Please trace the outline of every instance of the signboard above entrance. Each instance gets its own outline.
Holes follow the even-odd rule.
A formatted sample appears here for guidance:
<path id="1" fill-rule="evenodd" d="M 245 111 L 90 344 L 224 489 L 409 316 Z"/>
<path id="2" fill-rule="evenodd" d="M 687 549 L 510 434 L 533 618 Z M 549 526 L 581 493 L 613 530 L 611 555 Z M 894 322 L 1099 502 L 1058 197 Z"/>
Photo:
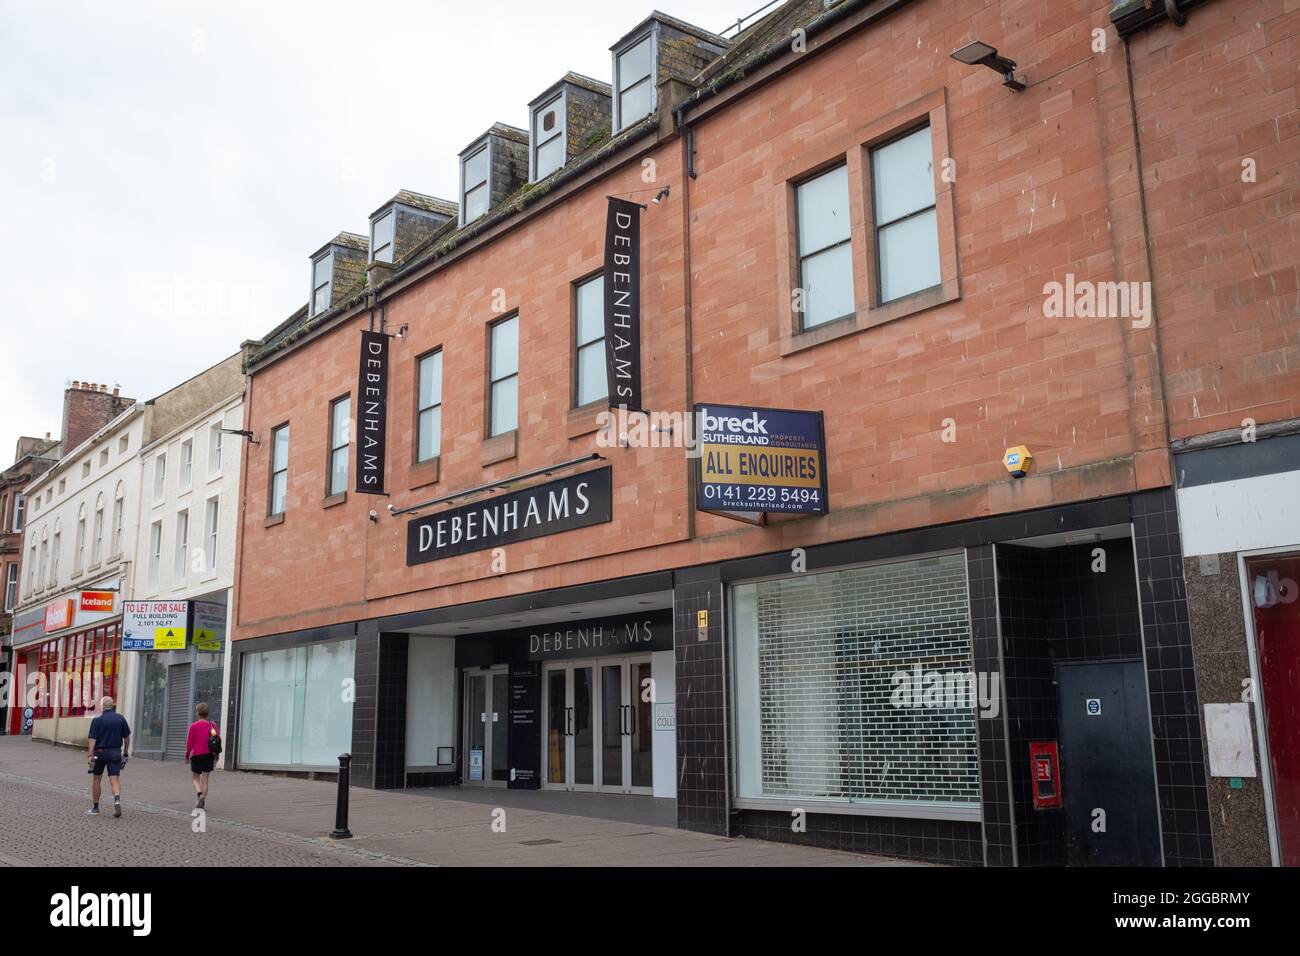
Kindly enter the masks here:
<path id="1" fill-rule="evenodd" d="M 827 514 L 824 419 L 821 411 L 802 411 L 708 404 L 695 405 L 698 448 L 697 510 L 720 513 L 750 521 L 761 521 L 769 513 L 806 514 Z"/>
<path id="2" fill-rule="evenodd" d="M 603 467 L 500 496 L 489 498 L 412 520 L 408 526 L 407 565 L 415 565 L 606 522 L 612 519 L 612 491 L 611 468 Z"/>
<path id="3" fill-rule="evenodd" d="M 188 601 L 123 601 L 123 626 L 121 647 L 123 651 L 150 651 L 183 650 L 186 646 L 189 605 Z"/>

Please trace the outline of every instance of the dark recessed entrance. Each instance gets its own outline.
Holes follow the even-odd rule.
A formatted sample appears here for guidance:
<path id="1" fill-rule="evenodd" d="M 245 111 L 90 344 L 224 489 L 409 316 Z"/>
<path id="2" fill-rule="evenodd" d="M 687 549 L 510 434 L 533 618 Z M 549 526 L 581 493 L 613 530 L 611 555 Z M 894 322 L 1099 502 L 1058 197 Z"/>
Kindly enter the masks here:
<path id="1" fill-rule="evenodd" d="M 1140 613 L 1132 541 L 1126 525 L 1086 533 L 1042 538 L 997 545 L 997 582 L 1017 858 L 1020 865 L 1161 865 L 1160 835 Z M 1059 753 L 1060 806 L 1036 805 L 1030 743 L 1055 743 Z"/>

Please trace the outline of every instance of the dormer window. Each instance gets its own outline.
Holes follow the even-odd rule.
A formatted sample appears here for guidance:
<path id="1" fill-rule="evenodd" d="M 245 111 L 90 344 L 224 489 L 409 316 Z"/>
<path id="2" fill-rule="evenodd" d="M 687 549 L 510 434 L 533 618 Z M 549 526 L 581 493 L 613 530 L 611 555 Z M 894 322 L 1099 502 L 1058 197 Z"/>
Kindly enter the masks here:
<path id="1" fill-rule="evenodd" d="M 395 210 L 391 210 L 372 223 L 370 248 L 372 252 L 372 261 L 384 262 L 389 263 L 393 262 L 396 214 Z"/>
<path id="2" fill-rule="evenodd" d="M 564 95 L 560 94 L 533 111 L 532 140 L 533 144 L 531 181 L 541 180 L 565 164 L 566 152 L 566 131 Z"/>
<path id="3" fill-rule="evenodd" d="M 653 80 L 653 33 L 647 33 L 624 50 L 616 54 L 615 81 L 616 131 L 624 129 L 653 112 L 655 90 Z"/>
<path id="4" fill-rule="evenodd" d="M 311 315 L 316 315 L 328 309 L 330 304 L 331 296 L 331 285 L 333 265 L 333 252 L 328 252 L 313 261 L 312 280 L 312 302 Z"/>
<path id="5" fill-rule="evenodd" d="M 489 207 L 489 149 L 486 143 L 465 159 L 462 165 L 462 224 L 466 224 L 485 214 Z"/>

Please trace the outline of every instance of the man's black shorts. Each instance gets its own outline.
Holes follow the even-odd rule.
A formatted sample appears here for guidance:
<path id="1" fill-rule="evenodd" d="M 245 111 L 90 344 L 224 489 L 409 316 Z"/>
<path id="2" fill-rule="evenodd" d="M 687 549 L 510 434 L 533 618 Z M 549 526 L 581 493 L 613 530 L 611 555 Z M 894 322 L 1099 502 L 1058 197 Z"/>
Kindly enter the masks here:
<path id="1" fill-rule="evenodd" d="M 121 748 L 99 750 L 97 748 L 94 753 L 94 763 L 92 771 L 95 776 L 102 776 L 106 768 L 110 777 L 115 777 L 120 775 L 122 764 Z"/>

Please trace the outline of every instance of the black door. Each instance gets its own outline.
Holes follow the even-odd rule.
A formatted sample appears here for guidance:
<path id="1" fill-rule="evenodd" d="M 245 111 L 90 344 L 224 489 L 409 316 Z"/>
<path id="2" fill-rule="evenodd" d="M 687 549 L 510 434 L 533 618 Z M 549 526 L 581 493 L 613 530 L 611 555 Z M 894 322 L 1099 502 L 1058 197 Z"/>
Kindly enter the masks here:
<path id="1" fill-rule="evenodd" d="M 1161 861 L 1152 749 L 1143 663 L 1139 662 L 1059 664 L 1056 669 L 1060 707 L 1060 753 L 1063 797 L 1067 834 L 1067 860 L 1072 865 L 1118 865 L 1159 866 Z"/>

